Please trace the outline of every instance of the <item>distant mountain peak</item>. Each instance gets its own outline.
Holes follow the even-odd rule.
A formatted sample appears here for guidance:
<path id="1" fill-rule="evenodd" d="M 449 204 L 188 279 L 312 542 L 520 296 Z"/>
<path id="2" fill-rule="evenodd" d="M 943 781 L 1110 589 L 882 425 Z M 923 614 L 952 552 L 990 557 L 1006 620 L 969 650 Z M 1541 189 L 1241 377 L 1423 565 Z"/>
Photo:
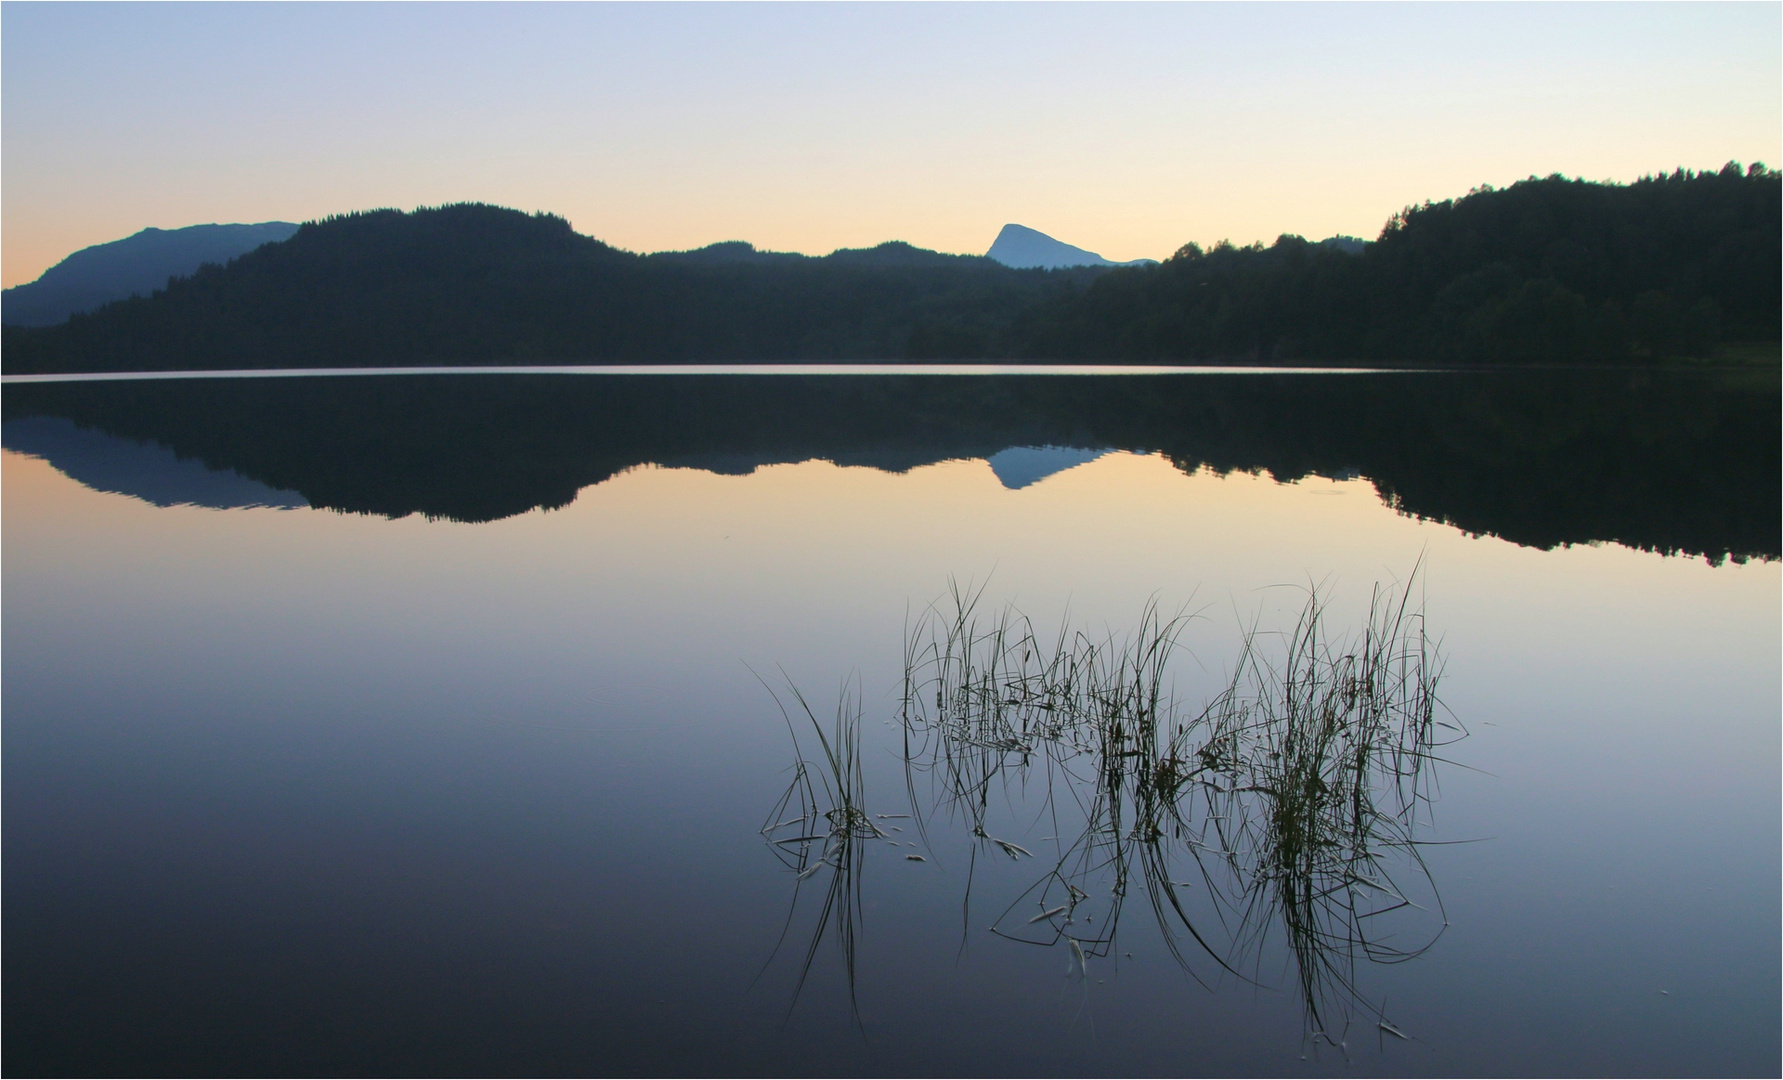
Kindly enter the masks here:
<path id="1" fill-rule="evenodd" d="M 1155 261 L 1144 259 L 1119 264 L 1092 252 L 1065 243 L 1037 230 L 1018 224 L 1005 224 L 986 256 L 1011 268 L 1023 269 L 1036 268 L 1056 269 L 1065 267 L 1142 265 Z"/>
<path id="2" fill-rule="evenodd" d="M 190 276 L 204 263 L 225 263 L 264 244 L 286 240 L 299 229 L 295 223 L 265 222 L 253 224 L 206 224 L 174 229 L 149 227 L 120 240 L 94 245 L 74 252 L 32 282 L 6 289 L 0 297 L 5 324 L 37 326 L 62 323 L 72 316 L 133 295 L 148 295 L 165 286 L 169 278 Z"/>

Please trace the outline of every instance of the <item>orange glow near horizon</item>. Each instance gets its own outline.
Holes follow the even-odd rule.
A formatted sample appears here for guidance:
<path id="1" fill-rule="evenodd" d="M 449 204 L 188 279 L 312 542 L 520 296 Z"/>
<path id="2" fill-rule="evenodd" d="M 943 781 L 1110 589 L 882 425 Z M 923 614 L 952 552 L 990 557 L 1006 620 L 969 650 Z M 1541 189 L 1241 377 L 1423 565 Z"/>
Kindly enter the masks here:
<path id="1" fill-rule="evenodd" d="M 895 687 L 906 619 L 946 597 L 950 581 L 981 587 L 988 617 L 1012 603 L 1047 634 L 1066 622 L 1093 634 L 1128 632 L 1148 601 L 1185 616 L 1181 691 L 1194 697 L 1222 679 L 1244 630 L 1290 628 L 1316 586 L 1335 626 L 1354 626 L 1367 611 L 1372 586 L 1419 574 L 1416 594 L 1447 657 L 1444 697 L 1476 726 L 1475 764 L 1490 770 L 1503 728 L 1551 740 L 1552 716 L 1564 714 L 1568 740 L 1666 739 L 1681 710 L 1701 709 L 1706 678 L 1759 713 L 1695 738 L 1732 745 L 1755 729 L 1774 744 L 1780 564 L 1721 565 L 1603 545 L 1542 551 L 1395 514 L 1366 482 L 1182 473 L 1160 457 L 1115 453 L 1013 491 L 1003 487 L 983 460 L 952 461 L 894 474 L 818 461 L 763 467 L 744 477 L 644 466 L 584 489 L 571 505 L 479 525 L 301 510 L 164 508 L 82 487 L 37 458 L 0 454 L 9 617 L 54 641 L 63 630 L 130 670 L 157 671 L 164 644 L 134 628 L 160 626 L 184 662 L 253 679 L 282 677 L 290 654 L 306 656 L 301 670 L 378 686 L 452 684 L 493 716 L 541 713 L 595 725 L 590 696 L 650 686 L 667 695 L 653 710 L 707 743 L 748 737 L 766 704 L 749 672 L 783 669 L 795 683 L 824 694 L 853 673 L 876 703 Z M 1730 759 L 1707 752 L 1717 782 L 1774 783 L 1774 753 Z"/>
<path id="2" fill-rule="evenodd" d="M 1417 564 L 1439 603 L 1500 607 L 1490 583 L 1512 571 L 1558 613 L 1568 604 L 1665 603 L 1663 581 L 1694 589 L 1722 582 L 1725 602 L 1744 596 L 1752 618 L 1773 614 L 1779 564 L 1721 565 L 1603 545 L 1543 552 L 1403 515 L 1384 505 L 1369 480 L 1277 482 L 1266 475 L 1182 473 L 1161 456 L 1116 452 L 1015 490 L 1004 488 L 983 459 L 949 461 L 897 474 L 821 461 L 765 466 L 744 477 L 645 465 L 584 489 L 571 505 L 479 525 L 305 510 L 164 508 L 86 488 L 39 459 L 8 451 L 3 454 L 8 559 L 38 559 L 80 543 L 113 574 L 151 580 L 156 561 L 213 565 L 220 581 L 328 576 L 335 565 L 390 578 L 392 588 L 445 583 L 456 564 L 508 568 L 483 573 L 551 607 L 556 590 L 590 588 L 648 596 L 742 612 L 807 592 L 856 594 L 862 610 L 895 610 L 939 596 L 947 574 L 983 584 L 1038 616 L 1073 608 L 1080 618 L 1124 620 L 1150 597 L 1222 613 L 1223 624 L 1263 603 L 1295 609 L 1311 585 L 1364 604 L 1369 583 L 1401 578 Z M 1636 573 L 1661 595 L 1611 600 Z M 131 536 L 131 552 L 113 551 L 120 536 Z"/>
<path id="3" fill-rule="evenodd" d="M 1373 236 L 1403 206 L 1548 172 L 1625 182 L 1657 170 L 1783 158 L 1779 8 L 1774 5 L 1541 5 L 1521 7 L 1318 5 L 814 5 L 419 5 L 338 7 L 12 4 L 0 10 L 5 137 L 0 283 L 20 285 L 76 250 L 155 226 L 312 219 L 354 210 L 477 201 L 564 215 L 578 231 L 631 251 L 686 249 L 728 239 L 812 254 L 897 240 L 947 252 L 984 253 L 1004 223 L 1021 223 L 1115 260 L 1166 257 L 1184 243 L 1271 241 L 1277 234 Z"/>

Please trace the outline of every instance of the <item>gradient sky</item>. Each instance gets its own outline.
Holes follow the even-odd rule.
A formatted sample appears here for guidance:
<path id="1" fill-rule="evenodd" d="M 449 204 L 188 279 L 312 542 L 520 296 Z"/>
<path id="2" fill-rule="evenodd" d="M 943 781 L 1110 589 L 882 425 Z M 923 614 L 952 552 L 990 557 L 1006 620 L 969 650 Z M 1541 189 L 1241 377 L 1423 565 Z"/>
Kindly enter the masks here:
<path id="1" fill-rule="evenodd" d="M 1278 233 L 1374 235 L 1401 206 L 1548 173 L 1627 181 L 1654 170 L 1783 158 L 1783 8 L 1777 4 L 1111 5 L 53 4 L 0 4 L 0 275 L 7 286 L 30 280 L 73 250 L 154 226 L 306 219 L 357 209 L 475 200 L 565 215 L 579 231 L 634 251 L 686 248 L 732 238 L 810 254 L 898 239 L 946 251 L 983 253 L 1005 222 L 1020 222 L 1115 259 L 1166 256 L 1184 242 L 1272 240 Z"/>

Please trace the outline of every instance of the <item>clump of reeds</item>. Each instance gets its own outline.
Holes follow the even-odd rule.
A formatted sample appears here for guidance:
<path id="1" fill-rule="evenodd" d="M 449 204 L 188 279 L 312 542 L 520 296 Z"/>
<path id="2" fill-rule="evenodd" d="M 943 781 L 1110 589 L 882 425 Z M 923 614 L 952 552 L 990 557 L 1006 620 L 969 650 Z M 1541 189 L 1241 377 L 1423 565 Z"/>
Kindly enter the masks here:
<path id="1" fill-rule="evenodd" d="M 902 709 L 908 782 L 915 805 L 918 776 L 925 774 L 941 809 L 965 815 L 979 847 L 1016 857 L 1028 852 L 985 831 L 991 789 L 1041 774 L 1049 801 L 1065 795 L 1081 810 L 1083 828 L 1073 842 L 1060 835 L 1056 863 L 1000 916 L 994 931 L 1033 944 L 1068 943 L 1077 968 L 1111 951 L 1131 879 L 1138 875 L 1171 953 L 1190 968 L 1176 936 L 1184 933 L 1228 973 L 1280 925 L 1290 946 L 1311 1031 L 1326 1031 L 1332 1011 L 1365 1004 L 1355 982 L 1355 962 L 1404 960 L 1428 947 L 1389 944 L 1370 920 L 1413 905 L 1393 878 L 1393 867 L 1427 878 L 1414 835 L 1428 791 L 1439 723 L 1436 690 L 1441 664 L 1407 584 L 1400 589 L 1379 588 L 1361 634 L 1332 636 L 1316 589 L 1291 632 L 1281 635 L 1246 634 L 1231 679 L 1203 709 L 1188 713 L 1173 697 L 1170 681 L 1184 619 L 1146 604 L 1134 633 L 1121 637 L 1063 630 L 1043 642 L 1027 619 L 1008 607 L 993 617 L 979 614 L 980 590 L 953 588 L 946 606 L 931 606 L 907 634 Z M 1221 945 L 1191 916 L 1181 879 L 1191 867 L 1217 908 Z M 1085 906 L 1094 898 L 1107 904 L 1093 933 Z M 1041 912 L 1030 919 L 1017 910 L 1032 900 Z"/>
<path id="2" fill-rule="evenodd" d="M 1203 786 L 1203 799 L 1224 820 L 1227 848 L 1244 868 L 1239 887 L 1248 932 L 1258 941 L 1276 925 L 1284 932 L 1297 964 L 1304 1006 L 1315 1029 L 1325 1028 L 1329 1002 L 1362 1002 L 1355 983 L 1356 961 L 1395 962 L 1418 955 L 1435 937 L 1400 945 L 1371 930 L 1386 913 L 1415 907 L 1395 874 L 1410 873 L 1430 885 L 1416 835 L 1421 811 L 1429 806 L 1436 749 L 1464 734 L 1457 724 L 1438 718 L 1441 663 L 1420 611 L 1410 608 L 1410 585 L 1400 590 L 1377 587 L 1361 633 L 1332 638 L 1316 591 L 1278 650 L 1265 649 L 1257 633 L 1247 635 L 1231 681 L 1189 728 L 1203 740 L 1195 755 L 1217 782 Z"/>
<path id="3" fill-rule="evenodd" d="M 1136 632 L 1125 638 L 1098 638 L 1066 628 L 1044 641 L 1027 618 L 1007 607 L 994 617 L 982 617 L 977 608 L 982 591 L 954 586 L 949 612 L 932 605 L 907 634 L 901 721 L 910 737 L 908 762 L 924 761 L 954 803 L 980 801 L 990 782 L 1010 764 L 1031 765 L 1039 754 L 1059 760 L 1096 754 L 1106 768 L 1121 769 L 1124 760 L 1156 745 L 1158 719 L 1174 707 L 1167 695 L 1166 675 L 1185 617 L 1164 618 L 1154 602 L 1145 606 Z"/>

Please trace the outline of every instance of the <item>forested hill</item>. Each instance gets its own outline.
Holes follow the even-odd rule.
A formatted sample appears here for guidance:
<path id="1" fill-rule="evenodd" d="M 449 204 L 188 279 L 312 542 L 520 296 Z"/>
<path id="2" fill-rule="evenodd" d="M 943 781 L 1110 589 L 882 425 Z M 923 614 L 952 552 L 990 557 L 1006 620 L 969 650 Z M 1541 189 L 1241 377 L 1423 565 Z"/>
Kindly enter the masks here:
<path id="1" fill-rule="evenodd" d="M 1766 168 L 1730 166 L 1718 172 L 1669 174 L 1618 186 L 1550 177 L 1407 209 L 1360 253 L 1284 235 L 1269 247 L 1186 247 L 1161 265 L 1128 268 L 1010 269 L 984 257 L 944 255 L 897 243 L 814 258 L 725 243 L 696 251 L 639 256 L 575 233 L 563 219 L 474 204 L 346 215 L 304 225 L 289 239 L 54 328 L 4 328 L 5 372 L 499 363 L 954 359 L 1581 362 L 1711 354 L 1722 342 L 1777 342 L 1780 316 L 1779 176 Z"/>
<path id="2" fill-rule="evenodd" d="M 1008 327 L 1015 312 L 1043 302 L 1095 272 L 1013 271 L 983 257 L 948 256 L 895 243 L 818 258 L 757 252 L 743 244 L 722 244 L 702 251 L 639 256 L 575 233 L 564 219 L 473 203 L 405 213 L 389 210 L 345 215 L 302 226 L 291 238 L 174 282 L 150 298 L 124 301 L 50 329 L 5 328 L 6 372 L 498 363 L 805 360 L 900 357 L 919 347 L 924 326 L 942 325 L 959 334 Z"/>
<path id="3" fill-rule="evenodd" d="M 1306 358 L 1468 362 L 1581 362 L 1711 354 L 1721 342 L 1778 342 L 1783 287 L 1779 174 L 1758 163 L 1745 170 L 1732 162 L 1718 172 L 1661 174 L 1625 186 L 1549 177 L 1407 209 L 1357 258 L 1286 235 L 1269 247 L 1185 247 L 1156 269 L 1112 272 L 1083 294 L 1042 310 L 1022 331 L 1021 351 L 1082 359 L 1241 358 L 1263 361 Z"/>

